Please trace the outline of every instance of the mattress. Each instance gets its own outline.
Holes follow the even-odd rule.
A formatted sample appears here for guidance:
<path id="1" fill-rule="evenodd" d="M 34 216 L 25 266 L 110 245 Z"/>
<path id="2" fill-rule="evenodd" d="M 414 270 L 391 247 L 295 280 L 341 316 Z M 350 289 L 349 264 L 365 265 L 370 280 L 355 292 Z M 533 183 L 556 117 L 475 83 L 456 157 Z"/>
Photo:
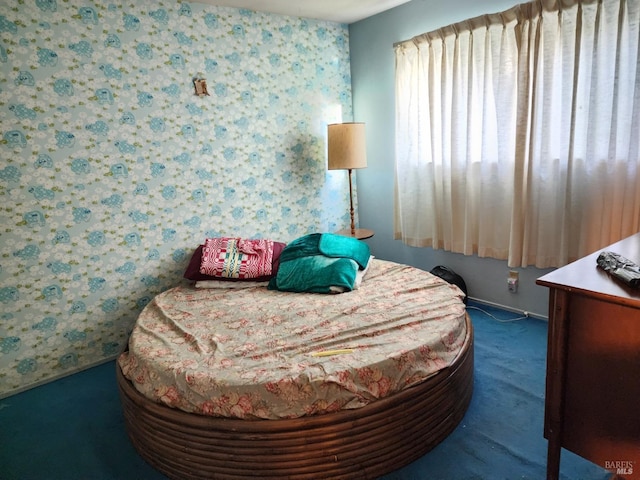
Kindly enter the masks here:
<path id="1" fill-rule="evenodd" d="M 204 415 L 245 419 L 281 419 L 323 414 L 361 407 L 422 382 L 455 360 L 466 337 L 464 294 L 456 287 L 425 271 L 405 265 L 373 259 L 358 289 L 340 294 L 293 293 L 269 290 L 263 285 L 222 282 L 211 288 L 197 288 L 191 285 L 177 286 L 158 295 L 141 312 L 130 337 L 128 348 L 118 359 L 123 373 L 140 393 L 153 401 L 188 412 Z"/>

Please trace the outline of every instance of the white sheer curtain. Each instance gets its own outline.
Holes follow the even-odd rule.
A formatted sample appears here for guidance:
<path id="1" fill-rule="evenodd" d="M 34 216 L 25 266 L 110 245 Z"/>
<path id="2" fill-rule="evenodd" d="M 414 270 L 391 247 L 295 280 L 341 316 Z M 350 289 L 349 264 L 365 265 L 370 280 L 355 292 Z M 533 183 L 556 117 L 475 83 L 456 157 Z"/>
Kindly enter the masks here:
<path id="1" fill-rule="evenodd" d="M 640 0 L 545 0 L 523 4 L 502 13 L 480 17 L 435 31 L 396 45 L 396 160 L 395 237 L 412 246 L 424 246 L 508 260 L 510 266 L 534 265 L 541 268 L 563 265 L 640 230 L 640 73 L 639 68 Z"/>

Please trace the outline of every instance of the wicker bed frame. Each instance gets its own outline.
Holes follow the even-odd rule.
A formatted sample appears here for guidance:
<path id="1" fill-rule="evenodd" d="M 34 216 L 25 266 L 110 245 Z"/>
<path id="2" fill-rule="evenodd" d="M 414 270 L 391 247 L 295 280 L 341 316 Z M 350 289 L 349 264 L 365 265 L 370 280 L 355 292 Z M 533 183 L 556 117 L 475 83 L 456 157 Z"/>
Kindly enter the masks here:
<path id="1" fill-rule="evenodd" d="M 360 408 L 322 415 L 280 420 L 247 420 L 207 417 L 173 409 L 149 400 L 138 392 L 117 367 L 117 377 L 126 425 L 130 439 L 141 456 L 151 465 L 172 479 L 244 479 L 253 477 L 263 479 L 326 479 L 331 478 L 350 479 L 375 478 L 399 468 L 421 457 L 447 437 L 463 418 L 471 399 L 473 387 L 473 326 L 466 314 L 467 332 L 463 348 L 453 364 L 421 383 L 394 395 Z"/>

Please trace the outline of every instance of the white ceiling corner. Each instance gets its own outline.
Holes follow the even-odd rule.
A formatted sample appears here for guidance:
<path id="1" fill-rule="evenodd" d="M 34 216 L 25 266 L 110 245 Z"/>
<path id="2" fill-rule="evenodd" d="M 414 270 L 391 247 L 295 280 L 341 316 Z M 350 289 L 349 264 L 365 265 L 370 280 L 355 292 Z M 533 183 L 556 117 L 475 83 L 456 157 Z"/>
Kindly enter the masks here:
<path id="1" fill-rule="evenodd" d="M 301 17 L 350 24 L 382 12 L 407 2 L 411 0 L 195 0 L 201 3 L 218 6 L 240 8 L 289 16 Z"/>

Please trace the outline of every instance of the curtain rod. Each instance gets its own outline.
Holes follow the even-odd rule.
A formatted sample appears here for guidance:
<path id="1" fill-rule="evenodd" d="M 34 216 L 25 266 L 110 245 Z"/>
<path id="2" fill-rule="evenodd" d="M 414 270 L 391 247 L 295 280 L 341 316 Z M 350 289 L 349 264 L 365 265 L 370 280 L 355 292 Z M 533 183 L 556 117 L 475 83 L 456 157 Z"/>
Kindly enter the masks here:
<path id="1" fill-rule="evenodd" d="M 449 33 L 449 31 L 457 32 L 472 29 L 484 25 L 488 26 L 498 23 L 505 23 L 525 17 L 529 18 L 535 13 L 539 13 L 543 11 L 556 11 L 560 12 L 577 4 L 583 4 L 602 3 L 603 0 L 533 0 L 533 1 L 517 5 L 499 13 L 485 14 L 455 23 L 424 33 L 415 36 L 407 40 L 398 41 L 393 44 L 393 48 L 406 44 L 414 43 L 421 38 L 436 36 L 442 37 L 444 32 Z"/>

